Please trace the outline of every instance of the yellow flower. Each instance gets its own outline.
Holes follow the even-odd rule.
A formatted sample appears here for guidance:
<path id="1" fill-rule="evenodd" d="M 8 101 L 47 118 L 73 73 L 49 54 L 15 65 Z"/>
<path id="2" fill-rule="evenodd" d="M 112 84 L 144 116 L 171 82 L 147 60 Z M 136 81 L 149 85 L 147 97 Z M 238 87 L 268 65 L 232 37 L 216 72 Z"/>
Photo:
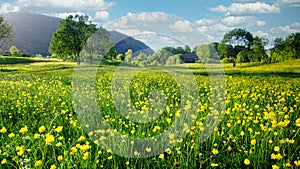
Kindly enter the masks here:
<path id="1" fill-rule="evenodd" d="M 282 156 L 279 152 L 276 156 L 277 161 L 278 160 L 281 160 L 282 158 Z"/>
<path id="2" fill-rule="evenodd" d="M 134 155 L 137 156 L 138 156 L 139 153 L 136 151 L 134 151 Z"/>
<path id="3" fill-rule="evenodd" d="M 72 155 L 76 153 L 78 151 L 76 147 L 71 147 L 71 153 L 70 154 Z"/>
<path id="4" fill-rule="evenodd" d="M 42 165 L 42 161 L 40 160 L 39 160 L 35 162 L 35 167 L 38 167 Z"/>
<path id="5" fill-rule="evenodd" d="M 149 147 L 147 147 L 146 150 L 146 152 L 149 152 L 147 153 L 151 152 L 151 148 Z"/>
<path id="6" fill-rule="evenodd" d="M 28 131 L 28 129 L 26 125 L 20 129 L 19 132 L 23 134 L 27 133 Z"/>
<path id="7" fill-rule="evenodd" d="M 246 165 L 250 165 L 250 160 L 246 158 L 244 161 L 245 166 Z"/>
<path id="8" fill-rule="evenodd" d="M 60 154 L 57 158 L 58 161 L 62 161 L 63 160 L 63 156 L 61 155 Z"/>
<path id="9" fill-rule="evenodd" d="M 56 142 L 56 147 L 61 147 L 62 145 L 61 141 L 60 143 L 59 141 L 57 144 Z"/>
<path id="10" fill-rule="evenodd" d="M 168 147 L 165 151 L 166 153 L 171 154 L 171 149 L 169 148 Z"/>
<path id="11" fill-rule="evenodd" d="M 278 169 L 280 168 L 276 165 L 272 165 L 272 169 Z"/>
<path id="12" fill-rule="evenodd" d="M 279 146 L 275 146 L 274 149 L 275 152 L 279 152 L 280 151 L 280 147 Z"/>
<path id="13" fill-rule="evenodd" d="M 108 160 L 111 160 L 112 159 L 112 155 L 108 157 Z"/>
<path id="14" fill-rule="evenodd" d="M 295 123 L 297 127 L 300 127 L 300 118 L 298 118 Z"/>
<path id="15" fill-rule="evenodd" d="M 15 134 L 13 133 L 11 133 L 7 136 L 10 138 L 16 137 L 15 136 Z"/>
<path id="16" fill-rule="evenodd" d="M 48 135 L 47 133 L 46 138 L 45 140 L 46 144 L 50 144 L 54 142 L 54 138 L 55 139 L 53 135 L 49 134 Z"/>
<path id="17" fill-rule="evenodd" d="M 56 166 L 55 165 L 51 165 L 50 168 L 51 169 L 56 169 Z"/>
<path id="18" fill-rule="evenodd" d="M 294 161 L 294 163 L 297 167 L 300 166 L 300 160 L 296 161 Z"/>
<path id="19" fill-rule="evenodd" d="M 124 164 L 129 165 L 129 161 L 125 161 L 127 162 Z"/>
<path id="20" fill-rule="evenodd" d="M 86 160 L 88 159 L 89 155 L 88 151 L 87 153 L 86 151 L 83 156 L 83 159 Z"/>
<path id="21" fill-rule="evenodd" d="M 78 140 L 79 141 L 84 141 L 85 139 L 85 137 L 84 136 L 80 136 Z"/>
<path id="22" fill-rule="evenodd" d="M 40 138 L 40 135 L 38 134 L 34 134 L 34 139 L 36 139 Z"/>
<path id="23" fill-rule="evenodd" d="M 242 136 L 246 135 L 245 134 L 244 131 L 241 131 L 240 134 Z"/>
<path id="24" fill-rule="evenodd" d="M 8 130 L 4 127 L 2 127 L 2 130 L 1 128 L 0 133 L 6 133 L 7 131 Z"/>
<path id="25" fill-rule="evenodd" d="M 276 156 L 273 152 L 271 155 L 271 159 L 275 160 L 276 158 Z"/>
<path id="26" fill-rule="evenodd" d="M 252 145 L 256 145 L 256 140 L 254 139 L 252 139 L 251 142 Z"/>
<path id="27" fill-rule="evenodd" d="M 213 163 L 212 162 L 211 167 L 217 167 L 218 165 L 219 164 Z"/>
<path id="28" fill-rule="evenodd" d="M 6 164 L 7 160 L 5 159 L 4 158 L 1 162 L 2 165 Z"/>
<path id="29" fill-rule="evenodd" d="M 169 134 L 169 139 L 172 140 L 174 139 L 175 135 L 173 134 Z"/>
<path id="30" fill-rule="evenodd" d="M 217 149 L 213 149 L 212 152 L 214 155 L 218 154 L 219 153 Z"/>
<path id="31" fill-rule="evenodd" d="M 22 147 L 17 153 L 18 156 L 23 156 L 24 154 L 24 149 Z"/>
<path id="32" fill-rule="evenodd" d="M 39 132 L 42 133 L 46 130 L 46 128 L 43 124 L 40 128 L 39 126 Z"/>
<path id="33" fill-rule="evenodd" d="M 160 154 L 159 157 L 160 159 L 164 159 L 164 154 Z"/>
<path id="34" fill-rule="evenodd" d="M 63 128 L 63 126 L 59 126 L 54 130 L 58 133 L 62 132 Z"/>

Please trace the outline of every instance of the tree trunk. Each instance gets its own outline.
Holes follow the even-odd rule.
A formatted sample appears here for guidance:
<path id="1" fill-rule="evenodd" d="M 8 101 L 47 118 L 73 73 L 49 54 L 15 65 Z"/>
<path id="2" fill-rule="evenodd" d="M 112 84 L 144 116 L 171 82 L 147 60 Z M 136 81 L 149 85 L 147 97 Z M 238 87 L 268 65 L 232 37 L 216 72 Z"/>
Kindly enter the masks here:
<path id="1" fill-rule="evenodd" d="M 233 67 L 237 66 L 236 65 L 236 62 L 234 60 L 233 62 Z"/>
<path id="2" fill-rule="evenodd" d="M 94 63 L 92 61 L 93 59 L 91 55 L 90 58 L 90 64 Z"/>
<path id="3" fill-rule="evenodd" d="M 80 56 L 79 54 L 77 57 L 77 64 L 79 65 L 81 63 Z"/>

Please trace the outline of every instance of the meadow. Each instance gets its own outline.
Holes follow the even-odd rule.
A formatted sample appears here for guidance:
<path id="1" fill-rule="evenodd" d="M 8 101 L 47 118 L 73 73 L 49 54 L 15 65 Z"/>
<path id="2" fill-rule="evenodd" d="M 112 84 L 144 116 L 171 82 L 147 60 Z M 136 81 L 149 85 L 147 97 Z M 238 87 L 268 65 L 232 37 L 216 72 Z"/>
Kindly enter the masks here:
<path id="1" fill-rule="evenodd" d="M 300 168 L 300 60 L 292 60 L 273 64 L 245 63 L 234 68 L 229 64 L 224 66 L 226 84 L 223 89 L 226 94 L 224 98 L 218 95 L 216 99 L 225 105 L 221 109 L 215 108 L 212 102 L 212 88 L 210 78 L 203 64 L 187 64 L 171 67 L 180 74 L 191 77 L 195 84 L 185 79 L 179 82 L 175 80 L 173 76 L 160 69 L 141 69 L 133 67 L 122 66 L 111 62 L 101 64 L 96 71 L 96 80 L 92 83 L 83 83 L 79 90 L 87 95 L 87 99 L 73 96 L 79 91 L 74 90 L 74 72 L 90 72 L 90 67 L 80 67 L 76 69 L 75 63 L 62 61 L 55 59 L 31 59 L 0 57 L 0 107 L 0 168 L 157 168 L 270 168 L 274 169 L 283 168 Z M 210 125 L 205 122 L 211 118 L 220 118 L 220 122 L 212 129 L 213 131 L 205 141 L 201 141 L 202 135 Z M 140 144 L 137 140 L 128 142 L 129 138 L 149 139 L 159 144 L 153 144 L 137 145 L 138 149 L 126 150 L 133 145 Z M 189 123 L 184 123 L 167 134 L 164 139 L 158 139 L 171 128 L 186 119 Z M 89 73 L 80 73 L 78 79 L 84 82 L 90 82 Z M 113 83 L 115 70 L 125 67 L 117 74 L 123 83 Z M 97 111 L 83 110 L 78 112 L 80 104 Z M 191 91 L 197 91 L 198 94 L 183 95 L 182 90 Z M 118 141 L 130 144 L 125 146 L 115 143 Z M 192 71 L 192 75 L 185 72 L 186 67 Z M 94 87 L 96 92 L 92 94 L 90 87 Z M 91 101 L 95 101 L 97 107 L 93 107 Z M 110 125 L 103 128 L 103 122 Z M 215 64 L 209 65 L 213 69 Z M 130 76 L 135 72 L 135 77 Z M 166 143 L 166 147 L 160 145 Z"/>

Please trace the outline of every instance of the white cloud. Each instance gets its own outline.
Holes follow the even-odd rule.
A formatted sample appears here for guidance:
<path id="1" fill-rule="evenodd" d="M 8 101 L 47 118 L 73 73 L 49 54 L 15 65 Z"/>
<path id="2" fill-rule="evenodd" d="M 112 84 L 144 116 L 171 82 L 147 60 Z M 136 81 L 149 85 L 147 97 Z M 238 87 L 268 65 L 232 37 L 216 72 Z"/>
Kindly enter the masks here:
<path id="1" fill-rule="evenodd" d="M 3 13 L 16 12 L 20 10 L 18 6 L 15 6 L 8 3 L 3 3 L 0 8 L 0 13 Z"/>
<path id="2" fill-rule="evenodd" d="M 234 3 L 227 7 L 222 5 L 216 7 L 210 8 L 209 9 L 214 12 L 219 12 L 224 13 L 227 15 L 247 15 L 252 14 L 250 15 L 265 14 L 276 13 L 280 13 L 280 9 L 278 6 L 274 5 L 270 5 L 266 3 L 260 2 L 254 2 L 252 3 Z"/>
<path id="3" fill-rule="evenodd" d="M 81 12 L 66 12 L 64 13 L 60 13 L 46 14 L 47 15 L 53 16 L 56 17 L 65 19 L 67 17 L 71 15 L 75 16 L 76 14 L 79 15 L 85 15 L 85 13 Z"/>
<path id="4" fill-rule="evenodd" d="M 266 22 L 258 20 L 253 16 L 228 16 L 221 20 L 222 24 L 233 27 L 251 27 L 256 26 L 260 27 L 265 26 Z"/>
<path id="5" fill-rule="evenodd" d="M 296 7 L 300 7 L 300 1 L 298 0 L 277 0 L 276 3 L 278 6 L 287 6 Z"/>
<path id="6" fill-rule="evenodd" d="M 182 32 L 192 32 L 194 30 L 190 22 L 188 21 L 177 20 L 174 24 L 170 26 L 171 29 Z"/>
<path id="7" fill-rule="evenodd" d="M 25 0 L 27 2 L 27 6 L 36 7 L 41 7 L 50 8 L 48 7 L 57 8 L 81 10 L 105 10 L 114 5 L 114 3 L 110 2 L 106 2 L 103 0 L 63 0 L 65 1 L 57 0 Z M 25 1 L 24 0 L 20 0 L 23 1 Z"/>
<path id="8" fill-rule="evenodd" d="M 151 13 L 143 12 L 138 14 L 134 14 L 130 12 L 127 15 L 128 19 L 137 21 L 146 22 L 163 22 L 168 21 L 168 15 L 164 14 L 166 13 L 156 12 L 149 12 Z"/>
<path id="9" fill-rule="evenodd" d="M 94 18 L 93 19 L 97 21 L 105 21 L 109 19 L 109 12 L 105 11 L 97 11 L 95 14 Z"/>
<path id="10" fill-rule="evenodd" d="M 200 26 L 203 25 L 210 25 L 214 24 L 218 22 L 216 19 L 209 19 L 205 18 L 203 19 L 198 20 L 197 19 L 196 24 Z"/>
<path id="11" fill-rule="evenodd" d="M 283 37 L 287 36 L 292 33 L 300 32 L 300 23 L 298 22 L 296 22 L 290 25 L 286 25 L 275 27 L 270 29 L 270 32 L 272 36 Z"/>

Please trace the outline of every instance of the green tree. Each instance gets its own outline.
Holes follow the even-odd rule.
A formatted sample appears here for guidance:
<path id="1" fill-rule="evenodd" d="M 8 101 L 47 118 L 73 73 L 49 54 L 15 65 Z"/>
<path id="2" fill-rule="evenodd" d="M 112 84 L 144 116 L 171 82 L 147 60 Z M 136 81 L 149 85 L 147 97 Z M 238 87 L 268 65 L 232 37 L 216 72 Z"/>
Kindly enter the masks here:
<path id="1" fill-rule="evenodd" d="M 49 49 L 49 52 L 54 55 L 62 57 L 66 57 L 70 56 L 72 59 L 76 59 L 77 60 L 77 64 L 80 64 L 81 60 L 80 59 L 80 53 L 84 46 L 87 40 L 92 34 L 96 32 L 96 25 L 89 23 L 88 22 L 88 16 L 83 16 L 75 15 L 75 18 L 71 15 L 66 18 L 67 19 L 62 19 L 59 23 L 58 30 L 53 34 Z"/>
<path id="2" fill-rule="evenodd" d="M 118 62 L 119 61 L 123 61 L 124 59 L 124 55 L 122 54 L 118 54 L 117 57 Z"/>
<path id="3" fill-rule="evenodd" d="M 125 54 L 125 62 L 130 64 L 131 63 L 133 51 L 130 49 L 129 48 Z"/>
<path id="4" fill-rule="evenodd" d="M 257 36 L 255 38 L 254 36 L 252 47 L 252 51 L 253 53 L 250 58 L 250 61 L 255 62 L 259 62 L 261 61 L 266 62 L 267 58 L 267 54 L 266 54 L 264 46 L 268 43 L 267 39 L 261 38 Z"/>
<path id="5" fill-rule="evenodd" d="M 0 51 L 2 47 L 2 45 L 3 45 L 7 43 L 12 41 L 13 39 L 13 37 L 12 26 L 10 25 L 5 21 L 4 20 L 3 16 L 1 14 L 0 17 Z"/>
<path id="6" fill-rule="evenodd" d="M 18 57 L 22 56 L 22 54 L 20 50 L 16 48 L 18 47 L 14 46 L 11 46 L 9 50 L 10 55 L 13 56 L 18 56 Z"/>
<path id="7" fill-rule="evenodd" d="M 288 50 L 291 54 L 292 57 L 296 59 L 299 59 L 300 57 L 300 32 L 296 32 L 298 33 L 293 33 L 286 38 L 285 43 L 286 50 Z"/>
<path id="8" fill-rule="evenodd" d="M 187 45 L 185 45 L 184 48 L 184 52 L 187 53 L 191 53 L 191 48 Z"/>

